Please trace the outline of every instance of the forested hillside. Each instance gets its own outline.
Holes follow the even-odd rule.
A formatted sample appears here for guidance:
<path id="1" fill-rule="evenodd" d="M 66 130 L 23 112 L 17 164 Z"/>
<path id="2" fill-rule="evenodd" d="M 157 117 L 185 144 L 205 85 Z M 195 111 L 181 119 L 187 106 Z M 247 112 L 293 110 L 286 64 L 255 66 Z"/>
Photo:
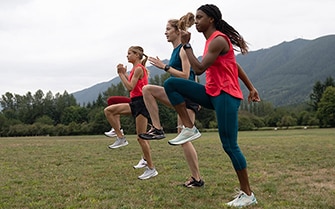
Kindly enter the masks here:
<path id="1" fill-rule="evenodd" d="M 325 80 L 328 76 L 335 77 L 335 35 L 332 35 L 319 38 L 311 41 L 300 39 L 295 40 L 291 42 L 284 42 L 276 46 L 267 49 L 250 52 L 247 56 L 239 55 L 237 57 L 238 62 L 244 67 L 250 78 L 261 94 L 262 98 L 273 103 L 275 106 L 281 106 L 300 103 L 309 99 L 309 95 L 315 82 Z"/>

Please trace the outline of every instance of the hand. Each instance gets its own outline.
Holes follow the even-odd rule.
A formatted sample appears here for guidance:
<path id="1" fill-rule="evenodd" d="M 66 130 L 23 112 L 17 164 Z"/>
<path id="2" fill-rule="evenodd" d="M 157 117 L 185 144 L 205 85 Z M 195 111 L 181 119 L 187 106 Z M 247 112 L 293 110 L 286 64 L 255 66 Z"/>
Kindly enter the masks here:
<path id="1" fill-rule="evenodd" d="M 127 68 L 122 65 L 124 64 L 118 64 L 117 67 L 117 73 L 120 74 L 125 74 L 127 70 Z"/>
<path id="2" fill-rule="evenodd" d="M 190 43 L 189 42 L 191 37 L 191 33 L 187 31 L 183 30 L 181 30 L 181 40 L 182 44 Z"/>
<path id="3" fill-rule="evenodd" d="M 262 100 L 260 98 L 258 92 L 256 88 L 253 88 L 249 93 L 248 100 L 249 104 L 251 102 L 258 102 Z"/>
<path id="4" fill-rule="evenodd" d="M 148 59 L 150 63 L 151 64 L 157 67 L 157 68 L 164 69 L 165 65 L 158 57 L 154 58 L 155 57 L 149 57 Z"/>

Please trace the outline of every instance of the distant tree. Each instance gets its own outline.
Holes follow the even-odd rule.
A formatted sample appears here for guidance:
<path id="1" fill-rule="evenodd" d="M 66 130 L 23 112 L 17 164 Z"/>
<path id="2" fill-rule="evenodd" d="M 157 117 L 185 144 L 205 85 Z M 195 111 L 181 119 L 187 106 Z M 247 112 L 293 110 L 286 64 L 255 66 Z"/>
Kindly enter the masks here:
<path id="1" fill-rule="evenodd" d="M 113 96 L 128 96 L 129 98 L 129 92 L 124 86 L 122 82 L 120 82 L 116 85 L 112 84 L 103 94 L 102 98 L 104 101 L 105 102 L 103 106 L 106 106 L 108 97 Z"/>
<path id="2" fill-rule="evenodd" d="M 4 115 L 4 114 L 0 112 L 0 136 L 5 136 L 5 133 L 9 126 L 8 121 L 8 120 Z"/>
<path id="3" fill-rule="evenodd" d="M 102 94 L 99 94 L 97 99 L 94 103 L 93 106 L 96 107 L 102 107 L 106 106 L 106 100 L 104 99 L 103 98 Z"/>
<path id="4" fill-rule="evenodd" d="M 333 78 L 331 77 L 327 77 L 324 83 L 325 89 L 330 86 L 335 87 L 335 82 Z"/>
<path id="5" fill-rule="evenodd" d="M 202 124 L 200 125 L 204 128 L 209 128 L 210 126 L 211 121 L 216 121 L 216 117 L 215 112 L 214 110 L 202 107 L 201 107 L 200 111 L 196 114 L 196 120 L 199 121 L 197 122 Z"/>
<path id="6" fill-rule="evenodd" d="M 310 104 L 312 107 L 313 111 L 317 111 L 318 107 L 318 103 L 319 103 L 322 97 L 322 95 L 327 87 L 330 86 L 335 87 L 335 83 L 333 78 L 331 77 L 327 77 L 324 83 L 320 82 L 322 81 L 318 81 L 314 84 L 313 88 L 313 92 L 310 95 Z"/>
<path id="7" fill-rule="evenodd" d="M 75 106 L 77 105 L 76 100 L 72 94 L 68 94 L 65 90 L 62 96 L 59 92 L 55 95 L 54 108 L 54 118 L 55 124 L 61 123 L 61 116 L 66 107 Z"/>
<path id="8" fill-rule="evenodd" d="M 264 116 L 268 115 L 274 111 L 274 108 L 272 103 L 265 101 L 261 101 L 256 103 L 252 102 L 250 104 L 247 100 L 243 100 L 241 101 L 240 110 L 245 111 L 247 111 L 257 116 Z"/>
<path id="9" fill-rule="evenodd" d="M 325 127 L 329 126 L 331 127 L 335 127 L 335 87 L 330 86 L 328 87 L 327 87 L 319 103 L 318 104 L 319 109 L 318 107 L 317 115 L 320 121 L 321 125 L 321 126 Z"/>
<path id="10" fill-rule="evenodd" d="M 298 125 L 305 125 L 303 126 L 310 125 L 318 125 L 319 123 L 318 119 L 316 118 L 316 114 L 314 112 L 306 111 L 303 111 L 299 112 L 297 121 Z"/>
<path id="11" fill-rule="evenodd" d="M 238 119 L 238 130 L 241 131 L 245 131 L 254 129 L 255 127 L 252 121 L 251 120 L 248 116 L 243 114 L 239 114 Z"/>
<path id="12" fill-rule="evenodd" d="M 296 121 L 297 122 L 295 118 L 294 118 L 290 115 L 284 115 L 281 119 L 281 120 L 277 122 L 277 126 L 282 127 L 284 127 L 289 128 L 287 127 L 292 126 L 296 125 Z"/>
<path id="13" fill-rule="evenodd" d="M 310 94 L 311 105 L 313 110 L 313 111 L 317 111 L 318 106 L 317 106 L 321 99 L 324 89 L 324 88 L 323 84 L 319 81 L 317 81 L 313 87 L 313 93 Z"/>
<path id="14" fill-rule="evenodd" d="M 162 86 L 165 80 L 169 78 L 170 76 L 170 74 L 169 73 L 165 73 L 163 74 L 154 76 L 154 77 L 149 79 L 149 84 Z"/>
<path id="15" fill-rule="evenodd" d="M 74 106 L 66 107 L 63 112 L 61 116 L 61 123 L 67 125 L 74 122 L 80 124 L 84 122 L 87 122 L 87 113 L 88 113 L 86 108 L 78 105 L 76 106 Z"/>
<path id="16" fill-rule="evenodd" d="M 35 123 L 39 123 L 49 125 L 53 125 L 54 123 L 53 119 L 50 117 L 46 115 L 44 115 L 40 117 L 35 120 Z"/>
<path id="17" fill-rule="evenodd" d="M 149 83 L 153 85 L 162 85 L 161 77 L 158 75 L 155 76 L 150 78 L 149 79 Z"/>
<path id="18" fill-rule="evenodd" d="M 110 130 L 111 127 L 110 126 L 107 121 L 102 108 L 95 108 L 90 111 L 89 117 L 91 132 L 92 130 L 91 134 L 101 134 L 105 131 Z M 122 120 L 121 123 L 122 125 Z"/>
<path id="19" fill-rule="evenodd" d="M 278 123 L 279 122 L 280 122 L 282 117 L 286 114 L 287 114 L 287 110 L 286 112 L 283 108 L 277 108 L 273 110 L 269 115 L 265 116 L 264 121 L 265 119 L 265 125 L 271 127 L 276 127 Z"/>
<path id="20" fill-rule="evenodd" d="M 10 109 L 15 110 L 15 108 L 14 95 L 12 93 L 8 92 L 6 92 L 5 95 L 2 95 L 2 99 L 0 101 L 1 106 L 3 110 L 5 110 Z"/>

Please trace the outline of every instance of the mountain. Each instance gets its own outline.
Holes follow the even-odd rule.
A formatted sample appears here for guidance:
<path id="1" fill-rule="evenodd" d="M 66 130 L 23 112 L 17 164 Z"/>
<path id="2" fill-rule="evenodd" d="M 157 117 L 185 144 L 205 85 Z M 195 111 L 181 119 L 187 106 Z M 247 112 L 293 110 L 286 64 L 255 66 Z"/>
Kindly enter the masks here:
<path id="1" fill-rule="evenodd" d="M 262 99 L 271 102 L 276 106 L 282 106 L 301 103 L 309 100 L 309 95 L 312 91 L 313 85 L 318 81 L 324 82 L 327 77 L 333 77 L 335 80 L 335 35 L 330 35 L 311 40 L 298 39 L 288 42 L 284 42 L 269 48 L 250 52 L 246 55 L 237 54 L 236 58 L 237 62 L 242 66 L 255 86 L 258 90 Z M 121 80 L 117 77 L 109 81 L 97 84 L 86 89 L 73 93 L 78 103 L 82 104 L 95 101 L 100 93 L 104 92 L 113 84 L 118 84 Z M 160 70 L 150 65 L 148 68 L 151 77 L 165 73 L 164 71 Z M 246 98 L 248 91 L 241 82 L 241 86 Z M 200 78 L 202 84 L 205 80 L 204 73 Z"/>
<path id="2" fill-rule="evenodd" d="M 311 40 L 296 39 L 290 42 L 284 42 L 276 46 L 266 49 L 251 52 L 246 56 L 238 55 L 237 60 L 245 70 L 259 92 L 263 99 L 272 102 L 275 106 L 280 106 L 300 103 L 309 100 L 309 96 L 316 81 L 320 81 L 324 82 L 326 78 L 332 76 L 335 80 L 335 35 L 330 35 Z"/>

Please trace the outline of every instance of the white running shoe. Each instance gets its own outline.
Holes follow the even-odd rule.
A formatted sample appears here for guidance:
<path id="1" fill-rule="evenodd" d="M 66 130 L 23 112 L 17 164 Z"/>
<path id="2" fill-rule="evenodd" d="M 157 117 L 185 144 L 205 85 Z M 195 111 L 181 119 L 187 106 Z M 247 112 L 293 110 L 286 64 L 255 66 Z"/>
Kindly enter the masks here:
<path id="1" fill-rule="evenodd" d="M 110 131 L 106 132 L 104 132 L 104 135 L 108 137 L 116 137 L 117 136 L 114 128 L 113 127 Z M 124 129 L 120 129 L 120 130 L 122 133 L 122 135 L 124 135 L 123 130 Z"/>
<path id="2" fill-rule="evenodd" d="M 182 131 L 180 133 L 177 137 L 167 142 L 171 145 L 180 145 L 185 143 L 188 142 L 192 141 L 200 137 L 202 135 L 194 125 L 192 128 L 183 127 Z"/>
<path id="3" fill-rule="evenodd" d="M 236 207 L 243 207 L 255 204 L 257 204 L 257 201 L 253 193 L 249 196 L 244 192 L 242 191 L 238 191 L 240 192 L 236 195 L 235 199 L 227 203 L 226 204 L 226 205 Z"/>
<path id="4" fill-rule="evenodd" d="M 128 143 L 125 137 L 124 138 L 120 138 L 116 137 L 116 141 L 111 145 L 107 146 L 111 149 L 113 149 L 121 147 L 128 145 Z"/>
<path id="5" fill-rule="evenodd" d="M 142 158 L 138 163 L 138 164 L 132 167 L 135 169 L 143 168 L 147 166 L 147 161 L 146 160 Z"/>
<path id="6" fill-rule="evenodd" d="M 148 167 L 147 167 L 143 174 L 137 177 L 142 180 L 148 179 L 157 175 L 158 175 L 158 173 L 156 169 L 155 168 L 151 169 Z"/>

